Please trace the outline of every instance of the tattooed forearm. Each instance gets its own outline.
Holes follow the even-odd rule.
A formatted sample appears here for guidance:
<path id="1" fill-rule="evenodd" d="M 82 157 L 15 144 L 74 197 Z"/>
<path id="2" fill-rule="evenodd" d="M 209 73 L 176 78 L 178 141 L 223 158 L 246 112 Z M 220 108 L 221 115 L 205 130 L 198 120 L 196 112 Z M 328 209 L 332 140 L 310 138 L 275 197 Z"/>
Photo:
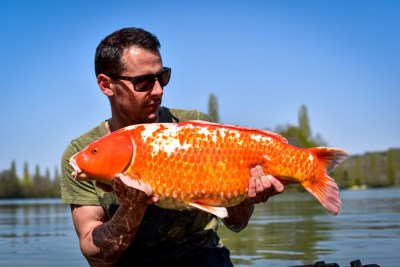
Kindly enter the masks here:
<path id="1" fill-rule="evenodd" d="M 116 178 L 114 184 L 114 191 L 119 201 L 119 207 L 111 218 L 102 218 L 105 214 L 103 209 L 100 207 L 81 206 L 82 210 L 78 208 L 73 207 L 73 216 L 74 224 L 80 240 L 80 246 L 83 254 L 91 266 L 112 266 L 117 263 L 127 248 L 132 242 L 142 221 L 148 205 L 157 202 L 157 197 L 153 196 L 149 196 L 145 193 L 134 188 L 125 186 L 119 178 Z"/>
<path id="2" fill-rule="evenodd" d="M 89 263 L 93 266 L 112 266 L 121 256 L 132 241 L 142 220 L 144 214 L 144 210 L 134 210 L 134 207 L 128 207 L 120 206 L 112 219 L 107 222 L 100 225 L 93 229 L 92 234 L 93 240 L 93 244 L 100 249 L 101 255 L 97 255 L 97 257 L 88 258 Z"/>

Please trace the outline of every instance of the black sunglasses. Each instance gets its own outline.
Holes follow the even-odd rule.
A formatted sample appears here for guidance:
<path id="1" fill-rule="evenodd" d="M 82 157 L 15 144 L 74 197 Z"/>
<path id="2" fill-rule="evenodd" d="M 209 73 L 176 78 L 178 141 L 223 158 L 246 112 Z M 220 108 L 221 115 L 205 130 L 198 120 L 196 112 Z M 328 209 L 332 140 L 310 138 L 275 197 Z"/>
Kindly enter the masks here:
<path id="1" fill-rule="evenodd" d="M 155 80 L 158 80 L 162 88 L 168 84 L 171 74 L 171 68 L 165 67 L 164 66 L 163 70 L 155 74 L 150 74 L 140 75 L 131 77 L 127 76 L 111 75 L 108 76 L 112 79 L 117 79 L 131 81 L 133 85 L 135 91 L 141 92 L 145 92 L 151 90 L 155 84 Z"/>

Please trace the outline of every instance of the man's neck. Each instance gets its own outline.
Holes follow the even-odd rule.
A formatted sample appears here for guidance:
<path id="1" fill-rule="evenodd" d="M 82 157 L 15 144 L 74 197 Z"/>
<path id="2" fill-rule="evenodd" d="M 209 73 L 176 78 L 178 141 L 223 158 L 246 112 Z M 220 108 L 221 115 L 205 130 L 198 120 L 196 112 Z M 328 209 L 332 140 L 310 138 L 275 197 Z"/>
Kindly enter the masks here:
<path id="1" fill-rule="evenodd" d="M 123 123 L 120 121 L 112 117 L 113 118 L 109 118 L 111 119 L 106 120 L 105 125 L 109 133 L 110 133 L 117 130 L 127 126 L 143 123 L 153 123 L 158 122 L 159 118 L 154 122 L 137 122 Z"/>

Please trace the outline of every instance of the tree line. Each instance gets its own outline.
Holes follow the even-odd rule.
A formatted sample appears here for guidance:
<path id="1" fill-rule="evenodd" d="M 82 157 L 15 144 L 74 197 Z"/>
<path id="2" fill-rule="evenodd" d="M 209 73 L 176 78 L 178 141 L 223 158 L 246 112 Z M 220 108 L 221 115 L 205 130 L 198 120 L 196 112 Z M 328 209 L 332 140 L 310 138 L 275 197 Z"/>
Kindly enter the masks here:
<path id="1" fill-rule="evenodd" d="M 47 168 L 44 175 L 41 174 L 39 165 L 37 165 L 33 174 L 30 173 L 28 167 L 28 163 L 24 162 L 23 177 L 18 177 L 16 170 L 16 163 L 13 159 L 9 170 L 0 171 L 0 198 L 51 198 L 60 197 L 61 194 L 60 189 L 60 183 L 61 177 L 56 166 L 53 176 L 52 178 L 50 172 Z"/>
<path id="2" fill-rule="evenodd" d="M 382 152 L 371 152 L 360 155 L 352 156 L 340 165 L 333 171 L 332 176 L 341 188 L 352 188 L 373 187 L 381 187 L 400 186 L 400 149 L 393 148 Z"/>

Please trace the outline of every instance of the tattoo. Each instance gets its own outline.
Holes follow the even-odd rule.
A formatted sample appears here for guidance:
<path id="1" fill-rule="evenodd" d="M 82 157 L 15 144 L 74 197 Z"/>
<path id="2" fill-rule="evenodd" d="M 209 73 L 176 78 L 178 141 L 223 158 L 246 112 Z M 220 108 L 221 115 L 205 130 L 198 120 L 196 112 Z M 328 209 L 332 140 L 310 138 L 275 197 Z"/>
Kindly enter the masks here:
<path id="1" fill-rule="evenodd" d="M 138 209 L 134 206 L 127 207 L 123 206 L 120 206 L 113 217 L 108 221 L 94 228 L 92 232 L 93 240 L 93 244 L 99 248 L 101 252 L 101 257 L 92 258 L 87 260 L 94 266 L 112 266 L 121 256 L 126 249 L 131 243 L 142 221 L 146 208 L 140 208 Z"/>

